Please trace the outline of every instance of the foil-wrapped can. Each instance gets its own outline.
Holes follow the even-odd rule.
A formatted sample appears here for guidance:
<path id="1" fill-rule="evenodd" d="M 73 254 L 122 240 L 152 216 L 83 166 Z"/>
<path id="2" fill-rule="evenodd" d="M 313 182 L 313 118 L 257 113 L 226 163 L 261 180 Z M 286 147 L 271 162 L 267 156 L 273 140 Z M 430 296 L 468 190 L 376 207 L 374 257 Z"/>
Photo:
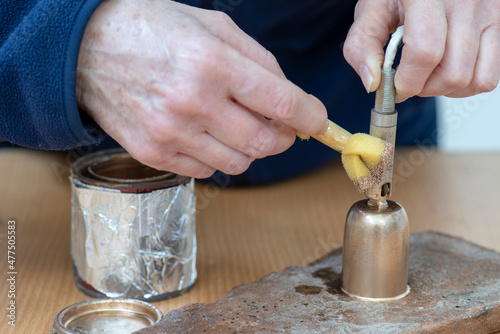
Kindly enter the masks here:
<path id="1" fill-rule="evenodd" d="M 158 170 L 146 166 L 135 160 L 124 149 L 101 151 L 84 156 L 71 165 L 72 205 L 71 253 L 73 258 L 75 282 L 78 288 L 92 297 L 133 298 L 148 300 L 158 300 L 176 296 L 192 287 L 197 277 L 196 264 L 195 203 L 194 182 L 192 178 Z"/>

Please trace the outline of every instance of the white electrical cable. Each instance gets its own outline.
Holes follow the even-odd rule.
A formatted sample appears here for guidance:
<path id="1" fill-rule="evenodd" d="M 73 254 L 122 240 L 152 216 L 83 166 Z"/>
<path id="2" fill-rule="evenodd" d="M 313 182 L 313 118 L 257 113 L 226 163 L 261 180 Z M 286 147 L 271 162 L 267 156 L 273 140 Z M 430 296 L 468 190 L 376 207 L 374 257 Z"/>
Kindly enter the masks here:
<path id="1" fill-rule="evenodd" d="M 386 49 L 384 62 L 382 67 L 381 80 L 379 87 L 377 88 L 375 100 L 375 109 L 379 112 L 385 114 L 393 114 L 395 110 L 395 96 L 394 77 L 396 71 L 392 68 L 399 44 L 402 39 L 404 31 L 404 26 L 400 26 L 392 35 Z"/>
<path id="2" fill-rule="evenodd" d="M 386 49 L 385 53 L 385 57 L 383 65 L 383 70 L 386 71 L 390 71 L 392 68 L 393 63 L 397 52 L 398 46 L 401 41 L 403 37 L 404 30 L 404 26 L 401 26 L 397 28 L 397 29 L 392 35 L 389 43 Z"/>

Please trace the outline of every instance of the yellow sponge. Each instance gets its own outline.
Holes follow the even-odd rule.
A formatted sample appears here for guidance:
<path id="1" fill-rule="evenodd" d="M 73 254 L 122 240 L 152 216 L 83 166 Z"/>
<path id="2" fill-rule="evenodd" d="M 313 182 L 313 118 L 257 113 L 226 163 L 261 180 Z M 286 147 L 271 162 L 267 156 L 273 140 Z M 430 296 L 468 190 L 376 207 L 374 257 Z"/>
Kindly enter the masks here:
<path id="1" fill-rule="evenodd" d="M 357 182 L 360 177 L 366 177 L 370 175 L 370 170 L 376 167 L 380 162 L 382 154 L 386 146 L 384 142 L 379 138 L 366 134 L 358 133 L 351 136 L 342 151 L 342 161 L 345 169 L 349 177 L 353 182 Z"/>
<path id="2" fill-rule="evenodd" d="M 342 153 L 342 162 L 348 176 L 354 183 L 359 192 L 364 192 L 377 185 L 382 182 L 388 169 L 392 165 L 393 146 L 392 144 L 379 138 L 367 134 L 359 133 L 352 135 L 348 132 L 333 122 L 329 121 L 329 127 L 325 133 L 313 137 L 326 145 Z M 300 139 L 309 139 L 308 135 L 297 132 Z"/>

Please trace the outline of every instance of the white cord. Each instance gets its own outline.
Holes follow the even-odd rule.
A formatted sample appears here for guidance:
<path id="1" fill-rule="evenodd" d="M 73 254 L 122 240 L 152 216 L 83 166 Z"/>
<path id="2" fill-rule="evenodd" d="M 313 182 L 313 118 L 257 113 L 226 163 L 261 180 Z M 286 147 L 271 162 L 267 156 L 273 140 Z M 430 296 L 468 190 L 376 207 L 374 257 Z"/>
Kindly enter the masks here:
<path id="1" fill-rule="evenodd" d="M 385 57 L 383 66 L 383 70 L 386 71 L 390 71 L 392 68 L 393 63 L 397 52 L 398 46 L 401 41 L 403 37 L 404 30 L 404 26 L 401 26 L 397 28 L 397 29 L 392 35 L 389 43 L 386 49 L 385 53 Z"/>

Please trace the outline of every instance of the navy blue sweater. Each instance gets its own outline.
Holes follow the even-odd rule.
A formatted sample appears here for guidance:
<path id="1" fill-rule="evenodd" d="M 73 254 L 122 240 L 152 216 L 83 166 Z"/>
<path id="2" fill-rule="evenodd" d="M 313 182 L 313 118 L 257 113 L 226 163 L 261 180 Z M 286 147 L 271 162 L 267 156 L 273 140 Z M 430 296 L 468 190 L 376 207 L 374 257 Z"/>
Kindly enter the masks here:
<path id="1" fill-rule="evenodd" d="M 77 60 L 79 47 L 86 24 L 95 9 L 103 0 L 2 0 L 0 7 L 1 26 L 0 31 L 0 141 L 8 141 L 15 144 L 36 148 L 62 150 L 98 142 L 98 137 L 82 125 L 76 100 L 75 84 Z"/>
<path id="2" fill-rule="evenodd" d="M 87 115 L 78 109 L 75 94 L 76 67 L 79 47 L 86 24 L 101 0 L 3 0 L 0 5 L 1 26 L 0 31 L 0 140 L 19 145 L 43 149 L 64 150 L 86 145 L 99 144 L 103 139 L 94 122 L 83 119 Z M 181 2 L 204 8 L 225 11 L 246 32 L 274 54 L 288 78 L 308 92 L 318 97 L 328 109 L 330 118 L 351 132 L 367 132 L 369 128 L 369 115 L 374 103 L 374 96 L 366 94 L 359 78 L 342 57 L 342 44 L 352 21 L 356 0 L 186 0 Z M 337 156 L 336 152 L 315 141 L 305 142 L 298 141 L 287 151 L 279 155 L 255 161 L 246 173 L 237 177 L 215 176 L 219 180 L 223 179 L 222 185 L 259 184 L 283 179 L 299 174 L 333 159 Z M 434 103 L 432 99 L 413 98 L 398 106 L 399 115 L 397 144 L 411 145 L 417 142 L 433 142 L 436 125 Z M 109 137 L 99 148 L 117 145 Z"/>

